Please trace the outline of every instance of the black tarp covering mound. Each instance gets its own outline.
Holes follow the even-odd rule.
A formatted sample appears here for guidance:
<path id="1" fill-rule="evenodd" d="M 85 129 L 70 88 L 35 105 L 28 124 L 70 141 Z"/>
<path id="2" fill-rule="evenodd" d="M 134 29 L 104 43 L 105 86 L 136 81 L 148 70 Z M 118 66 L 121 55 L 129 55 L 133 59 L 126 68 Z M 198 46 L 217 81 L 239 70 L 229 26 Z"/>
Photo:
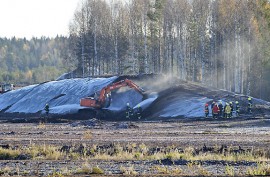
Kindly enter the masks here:
<path id="1" fill-rule="evenodd" d="M 36 118 L 44 117 L 44 108 L 47 102 L 50 107 L 50 118 L 73 119 L 83 119 L 98 118 L 108 120 L 124 120 L 126 107 L 127 102 L 136 110 L 139 105 L 143 110 L 143 118 L 152 119 L 181 118 L 196 118 L 204 116 L 204 103 L 221 100 L 223 103 L 236 100 L 240 101 L 242 113 L 245 113 L 245 108 L 247 105 L 246 96 L 237 94 L 230 92 L 205 87 L 192 83 L 185 82 L 180 80 L 162 75 L 152 75 L 124 76 L 118 76 L 95 78 L 86 78 L 66 79 L 58 81 L 53 81 L 29 86 L 0 95 L 0 112 L 1 119 Z M 92 95 L 111 83 L 115 82 L 128 78 L 147 91 L 147 99 L 134 90 L 126 87 L 116 90 L 112 92 L 112 101 L 110 107 L 99 110 L 83 107 L 80 106 L 80 99 Z M 269 106 L 269 102 L 257 99 L 253 99 L 254 103 L 258 109 L 255 113 L 262 114 L 268 114 Z"/>

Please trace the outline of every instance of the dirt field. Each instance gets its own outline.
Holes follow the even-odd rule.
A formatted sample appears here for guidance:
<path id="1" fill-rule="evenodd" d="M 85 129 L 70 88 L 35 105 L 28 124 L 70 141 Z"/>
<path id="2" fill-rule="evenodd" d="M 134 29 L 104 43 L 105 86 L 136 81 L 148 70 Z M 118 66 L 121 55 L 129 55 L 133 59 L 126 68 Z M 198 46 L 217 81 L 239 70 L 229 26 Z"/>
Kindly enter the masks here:
<path id="1" fill-rule="evenodd" d="M 49 160 L 45 158 L 19 158 L 11 160 L 0 160 L 0 175 L 37 176 L 46 176 L 58 172 L 64 175 L 73 175 L 84 166 L 92 167 L 96 166 L 104 170 L 105 175 L 113 174 L 117 175 L 122 174 L 153 175 L 153 174 L 188 175 L 246 175 L 248 170 L 257 170 L 262 161 L 269 168 L 270 148 L 270 120 L 257 118 L 256 119 L 208 120 L 189 120 L 142 122 L 98 122 L 90 125 L 86 123 L 32 124 L 21 124 L 1 123 L 0 140 L 1 147 L 0 152 L 5 148 L 10 149 L 22 148 L 34 146 L 49 147 L 47 146 L 57 147 L 62 153 L 66 152 L 65 147 L 76 149 L 83 147 L 83 149 L 100 148 L 99 155 L 102 149 L 109 149 L 118 146 L 122 147 L 122 151 L 126 150 L 128 153 L 128 147 L 132 146 L 131 151 L 137 148 L 140 155 L 152 152 L 153 156 L 149 156 L 142 158 L 130 158 L 127 153 L 127 157 L 118 157 L 110 158 L 100 155 L 99 157 L 87 153 L 81 158 L 76 159 L 62 157 L 55 160 Z M 260 152 L 265 154 L 253 157 L 265 157 L 254 160 L 230 160 L 229 158 L 221 159 L 214 157 L 211 159 L 196 159 L 194 154 L 213 153 L 217 148 L 217 153 L 222 147 L 226 147 L 236 154 L 242 152 Z M 183 158 L 168 156 L 168 154 L 174 152 L 186 154 L 188 148 L 192 148 L 192 157 L 188 158 Z M 153 157 L 162 153 L 167 154 L 166 158 L 161 158 Z M 83 173 L 77 173 L 78 177 Z"/>

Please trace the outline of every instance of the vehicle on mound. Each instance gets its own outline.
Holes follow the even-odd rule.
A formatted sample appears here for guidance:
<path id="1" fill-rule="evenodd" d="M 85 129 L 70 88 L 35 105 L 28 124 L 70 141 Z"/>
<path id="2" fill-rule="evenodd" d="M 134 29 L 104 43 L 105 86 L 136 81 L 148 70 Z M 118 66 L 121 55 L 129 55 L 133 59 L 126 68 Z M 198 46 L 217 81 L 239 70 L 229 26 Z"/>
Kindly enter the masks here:
<path id="1" fill-rule="evenodd" d="M 1 94 L 5 93 L 14 89 L 14 85 L 12 84 L 5 83 L 1 84 L 0 94 Z"/>

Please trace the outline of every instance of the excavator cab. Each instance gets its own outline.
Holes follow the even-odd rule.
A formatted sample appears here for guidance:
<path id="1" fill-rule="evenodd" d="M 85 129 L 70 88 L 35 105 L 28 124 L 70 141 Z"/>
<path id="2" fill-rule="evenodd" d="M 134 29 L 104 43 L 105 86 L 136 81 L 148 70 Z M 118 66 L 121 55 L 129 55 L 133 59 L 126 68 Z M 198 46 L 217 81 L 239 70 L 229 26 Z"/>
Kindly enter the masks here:
<path id="1" fill-rule="evenodd" d="M 99 102 L 99 101 L 96 96 L 96 95 L 95 93 L 94 97 L 90 97 L 82 98 L 80 101 L 80 105 L 83 106 L 87 107 L 100 108 L 105 107 L 103 108 L 108 108 L 110 106 L 111 102 L 111 97 L 110 95 L 106 95 L 105 102 L 103 104 Z"/>
<path id="2" fill-rule="evenodd" d="M 85 97 L 87 98 L 82 98 L 80 101 L 80 105 L 83 106 L 87 107 L 100 108 L 99 103 L 98 105 L 98 100 L 97 100 L 93 97 Z"/>
<path id="3" fill-rule="evenodd" d="M 104 102 L 104 107 L 107 108 L 111 105 L 111 92 L 110 92 L 106 94 L 105 103 Z"/>

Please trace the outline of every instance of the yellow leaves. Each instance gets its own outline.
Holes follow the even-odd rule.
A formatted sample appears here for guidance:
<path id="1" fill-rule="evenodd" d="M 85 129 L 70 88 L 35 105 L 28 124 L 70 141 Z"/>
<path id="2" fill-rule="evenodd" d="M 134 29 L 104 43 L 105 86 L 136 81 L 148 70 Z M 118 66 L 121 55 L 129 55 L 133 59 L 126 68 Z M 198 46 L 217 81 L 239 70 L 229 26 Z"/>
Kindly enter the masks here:
<path id="1" fill-rule="evenodd" d="M 222 0 L 220 1 L 219 2 L 219 6 L 218 4 L 219 10 L 219 17 L 223 22 L 224 26 L 226 26 L 230 24 L 230 23 L 234 21 L 233 19 L 234 17 L 235 12 L 236 14 L 237 8 L 238 8 L 235 0 Z"/>
<path id="2" fill-rule="evenodd" d="M 257 18 L 256 19 L 253 15 L 251 19 L 250 18 L 251 25 L 255 33 L 256 37 L 259 37 L 260 36 L 259 25 Z"/>
<path id="3" fill-rule="evenodd" d="M 32 79 L 33 74 L 31 70 L 28 70 L 25 74 L 26 81 L 27 79 L 28 81 Z"/>
<path id="4" fill-rule="evenodd" d="M 26 44 L 23 45 L 23 50 L 28 51 L 30 50 L 30 46 Z"/>
<path id="5" fill-rule="evenodd" d="M 266 3 L 265 8 L 264 6 L 265 10 L 270 10 L 270 3 Z"/>

